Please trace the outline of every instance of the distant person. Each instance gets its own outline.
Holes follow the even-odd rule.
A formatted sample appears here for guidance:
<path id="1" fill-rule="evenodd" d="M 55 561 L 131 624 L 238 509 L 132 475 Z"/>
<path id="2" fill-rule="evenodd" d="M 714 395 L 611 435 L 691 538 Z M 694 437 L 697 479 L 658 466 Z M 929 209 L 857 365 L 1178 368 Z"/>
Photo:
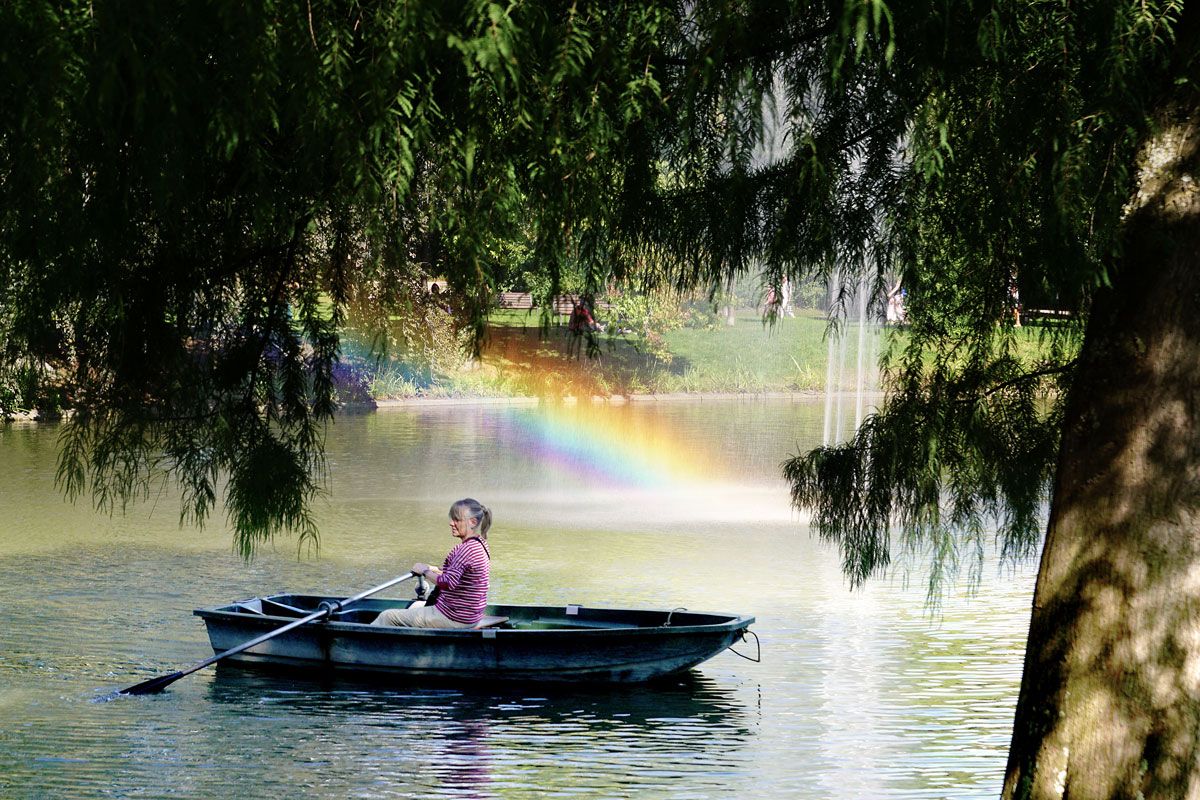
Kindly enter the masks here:
<path id="1" fill-rule="evenodd" d="M 791 291 L 790 280 L 788 276 L 784 275 L 781 282 L 780 291 L 781 308 L 784 314 L 789 317 L 794 317 L 794 312 L 791 305 L 792 289 Z"/>
<path id="2" fill-rule="evenodd" d="M 587 301 L 580 301 L 574 305 L 568 324 L 568 331 L 574 334 L 582 334 L 586 332 L 592 332 L 599 331 L 600 327 L 591 314 Z"/>
<path id="3" fill-rule="evenodd" d="M 893 289 L 888 292 L 885 313 L 887 323 L 891 325 L 902 325 L 906 320 L 906 310 L 905 306 L 906 292 L 899 282 Z"/>
<path id="4" fill-rule="evenodd" d="M 461 541 L 448 553 L 441 570 L 420 562 L 413 565 L 412 572 L 436 582 L 432 605 L 385 610 L 370 624 L 377 626 L 454 629 L 475 627 L 482 620 L 487 601 L 490 571 L 490 552 L 485 542 L 492 517 L 491 511 L 474 499 L 465 498 L 450 506 L 449 515 L 451 534 Z"/>
<path id="5" fill-rule="evenodd" d="M 764 316 L 777 316 L 781 299 L 778 292 L 774 286 L 769 286 L 765 295 L 762 312 Z"/>
<path id="6" fill-rule="evenodd" d="M 1021 319 L 1022 311 L 1016 272 L 1014 271 L 1010 272 L 1008 283 L 1008 291 L 1011 311 L 1014 327 L 1022 327 L 1022 323 Z"/>

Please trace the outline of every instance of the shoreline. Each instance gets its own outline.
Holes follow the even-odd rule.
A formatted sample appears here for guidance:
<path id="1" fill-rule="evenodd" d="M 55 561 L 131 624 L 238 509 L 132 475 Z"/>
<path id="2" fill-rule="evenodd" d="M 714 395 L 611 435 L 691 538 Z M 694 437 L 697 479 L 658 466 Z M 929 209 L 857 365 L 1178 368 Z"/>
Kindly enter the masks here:
<path id="1" fill-rule="evenodd" d="M 623 395 L 560 396 L 466 397 L 422 397 L 388 398 L 365 402 L 342 403 L 333 416 L 400 409 L 428 407 L 486 406 L 522 406 L 557 405 L 570 406 L 582 404 L 619 406 L 628 404 L 673 403 L 788 401 L 794 403 L 809 403 L 823 400 L 829 393 L 816 390 L 801 391 L 749 392 L 642 393 Z M 58 422 L 71 415 L 70 409 L 58 414 L 42 417 L 36 412 L 18 412 L 0 419 L 0 424 L 36 424 L 40 422 Z M 877 391 L 868 394 L 882 396 L 883 392 Z"/>
<path id="2" fill-rule="evenodd" d="M 811 390 L 790 392 L 713 392 L 641 393 L 624 395 L 554 396 L 474 397 L 419 397 L 382 399 L 374 402 L 375 410 L 429 406 L 486 405 L 505 405 L 532 406 L 544 404 L 577 405 L 582 403 L 616 405 L 655 403 L 750 401 L 773 400 L 787 400 L 793 402 L 810 402 L 825 398 L 826 392 Z"/>

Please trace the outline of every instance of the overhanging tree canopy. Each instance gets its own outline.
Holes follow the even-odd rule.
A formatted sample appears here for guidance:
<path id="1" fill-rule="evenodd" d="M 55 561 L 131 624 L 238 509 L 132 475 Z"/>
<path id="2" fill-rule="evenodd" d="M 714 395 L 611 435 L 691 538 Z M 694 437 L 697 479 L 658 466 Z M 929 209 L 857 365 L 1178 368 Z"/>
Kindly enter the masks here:
<path id="1" fill-rule="evenodd" d="M 433 258 L 482 319 L 498 241 L 531 234 L 538 262 L 553 276 L 566 257 L 585 264 L 594 281 L 612 272 L 685 285 L 716 285 L 761 262 L 780 274 L 901 274 L 908 289 L 912 345 L 890 361 L 890 400 L 848 446 L 811 453 L 787 465 L 797 503 L 815 508 L 818 531 L 839 543 L 848 573 L 860 581 L 888 564 L 895 535 L 946 563 L 977 546 L 993 517 L 1009 555 L 1030 553 L 1040 537 L 1038 507 L 1052 487 L 1051 508 L 1005 792 L 1018 797 L 1184 796 L 1200 782 L 1200 628 L 1197 369 L 1198 198 L 1197 13 L 1178 2 L 809 3 L 805 2 L 571 3 L 361 4 L 347 2 L 204 4 L 168 11 L 125 2 L 66 5 L 17 0 L 0 12 L 0 334 L 5 401 L 56 378 L 76 409 L 62 465 L 67 483 L 121 499 L 162 466 L 176 472 L 199 519 L 214 505 L 218 475 L 228 470 L 227 506 L 245 546 L 283 527 L 306 529 L 342 311 L 357 292 L 405 303 L 412 278 Z M 1038 364 L 1020 363 L 1010 349 L 1013 285 L 1073 312 Z"/>
<path id="2" fill-rule="evenodd" d="M 613 3 L 587 13 L 536 6 L 506 10 L 492 4 L 198 3 L 167 9 L 144 3 L 55 3 L 19 0 L 0 8 L 0 191 L 0 410 L 56 394 L 73 409 L 59 474 L 71 493 L 90 488 L 103 504 L 125 503 L 165 468 L 182 482 L 186 515 L 201 522 L 215 504 L 220 477 L 227 477 L 224 501 L 244 552 L 282 528 L 314 535 L 307 504 L 320 484 L 322 426 L 334 409 L 331 369 L 338 356 L 337 331 L 352 300 L 375 301 L 386 309 L 416 302 L 426 274 L 444 273 L 478 325 L 495 289 L 496 251 L 507 239 L 532 236 L 537 260 L 554 276 L 569 250 L 600 263 L 603 213 L 627 145 L 622 133 L 641 106 L 661 105 L 648 61 L 664 9 Z"/>

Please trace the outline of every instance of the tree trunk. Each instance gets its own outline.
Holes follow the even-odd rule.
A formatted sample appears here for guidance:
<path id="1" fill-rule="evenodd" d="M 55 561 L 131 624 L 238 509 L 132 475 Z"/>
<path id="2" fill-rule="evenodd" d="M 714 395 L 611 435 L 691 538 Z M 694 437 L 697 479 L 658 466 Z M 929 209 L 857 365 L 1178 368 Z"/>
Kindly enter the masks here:
<path id="1" fill-rule="evenodd" d="M 1048 529 L 1036 586 L 1026 657 L 1004 789 L 1004 798 L 1200 798 L 1200 114 L 1195 105 L 1169 114 L 1143 153 L 1138 189 L 1123 232 L 1123 255 L 1112 285 L 1094 305 L 1067 407 Z"/>

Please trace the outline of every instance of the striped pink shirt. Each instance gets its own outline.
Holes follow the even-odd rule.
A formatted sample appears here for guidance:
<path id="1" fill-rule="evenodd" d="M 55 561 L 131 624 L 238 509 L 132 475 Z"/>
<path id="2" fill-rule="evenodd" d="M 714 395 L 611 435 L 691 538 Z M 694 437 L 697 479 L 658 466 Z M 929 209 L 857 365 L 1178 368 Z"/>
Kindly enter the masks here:
<path id="1" fill-rule="evenodd" d="M 486 546 L 478 537 L 471 537 L 461 542 L 447 556 L 437 582 L 439 590 L 434 606 L 447 617 L 458 622 L 471 625 L 478 625 L 484 614 L 489 586 L 490 558 Z"/>

